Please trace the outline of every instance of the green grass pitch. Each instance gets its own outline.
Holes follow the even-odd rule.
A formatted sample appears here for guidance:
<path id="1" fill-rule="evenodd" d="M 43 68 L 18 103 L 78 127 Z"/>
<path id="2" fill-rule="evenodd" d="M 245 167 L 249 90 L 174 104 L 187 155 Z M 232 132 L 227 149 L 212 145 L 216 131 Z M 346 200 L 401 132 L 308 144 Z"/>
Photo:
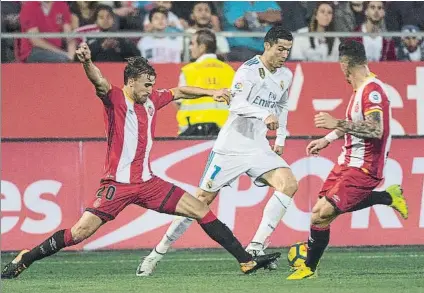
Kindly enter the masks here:
<path id="1" fill-rule="evenodd" d="M 187 292 L 201 293 L 250 292 L 266 293 L 270 292 L 323 293 L 424 293 L 424 247 L 413 247 L 340 248 L 329 248 L 321 262 L 318 279 L 295 281 L 284 280 L 289 274 L 286 258 L 287 249 L 273 249 L 267 251 L 279 251 L 283 253 L 278 270 L 270 271 L 261 270 L 252 275 L 243 275 L 239 270 L 237 262 L 224 250 L 183 250 L 170 252 L 159 265 L 154 276 L 146 278 L 135 277 L 135 271 L 141 256 L 147 255 L 149 251 L 109 251 L 87 252 L 63 252 L 34 264 L 16 280 L 1 280 L 1 293 L 56 293 L 60 292 L 73 293 L 108 293 L 117 292 L 121 293 L 160 292 L 172 293 Z M 14 254 L 2 253 L 2 267 L 13 258 Z"/>

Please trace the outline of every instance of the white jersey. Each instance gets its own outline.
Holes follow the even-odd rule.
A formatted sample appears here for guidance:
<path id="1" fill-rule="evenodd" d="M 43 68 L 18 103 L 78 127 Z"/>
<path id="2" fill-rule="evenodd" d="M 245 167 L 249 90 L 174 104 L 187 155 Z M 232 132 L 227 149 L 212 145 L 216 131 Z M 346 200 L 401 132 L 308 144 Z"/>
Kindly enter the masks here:
<path id="1" fill-rule="evenodd" d="M 291 84 L 293 76 L 292 72 L 286 67 L 278 68 L 273 74 L 266 68 L 258 56 L 256 56 L 243 64 L 237 71 L 233 80 L 231 91 L 233 96 L 230 105 L 230 113 L 227 121 L 220 131 L 213 149 L 214 153 L 223 154 L 234 155 L 255 154 L 271 150 L 266 135 L 268 130 L 264 121 L 269 115 L 273 114 L 279 117 L 279 127 L 277 131 L 277 137 L 276 144 L 283 147 L 287 133 L 286 129 L 288 112 L 288 90 Z"/>

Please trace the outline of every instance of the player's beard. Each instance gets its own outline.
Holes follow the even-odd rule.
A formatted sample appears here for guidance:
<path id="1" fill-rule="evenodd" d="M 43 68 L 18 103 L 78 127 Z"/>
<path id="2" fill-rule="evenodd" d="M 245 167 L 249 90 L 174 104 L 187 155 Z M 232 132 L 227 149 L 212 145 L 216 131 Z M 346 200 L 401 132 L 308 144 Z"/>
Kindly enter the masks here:
<path id="1" fill-rule="evenodd" d="M 149 96 L 143 95 L 139 95 L 141 96 L 135 95 L 135 102 L 139 104 L 143 104 L 144 103 L 147 101 L 147 97 Z"/>

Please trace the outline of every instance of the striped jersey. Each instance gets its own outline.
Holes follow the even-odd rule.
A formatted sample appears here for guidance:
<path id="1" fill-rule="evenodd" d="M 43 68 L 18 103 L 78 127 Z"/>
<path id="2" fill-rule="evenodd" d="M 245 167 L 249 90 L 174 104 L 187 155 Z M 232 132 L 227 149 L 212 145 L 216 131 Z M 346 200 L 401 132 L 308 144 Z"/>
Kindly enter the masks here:
<path id="1" fill-rule="evenodd" d="M 145 103 L 141 104 L 136 103 L 124 93 L 124 90 L 113 85 L 107 95 L 102 99 L 104 106 L 104 117 L 107 134 L 107 151 L 104 174 L 102 178 L 105 180 L 112 180 L 122 183 L 138 183 L 147 181 L 153 177 L 150 164 L 150 153 L 152 148 L 156 118 L 156 111 L 160 109 L 173 100 L 173 93 L 169 90 L 154 90 Z"/>
<path id="2" fill-rule="evenodd" d="M 379 111 L 382 115 L 383 135 L 381 139 L 375 139 L 359 138 L 347 133 L 344 137 L 345 142 L 338 160 L 338 164 L 360 168 L 374 177 L 383 178 L 383 171 L 390 148 L 391 142 L 391 132 L 390 128 L 391 114 L 390 102 L 387 94 L 384 88 L 384 84 L 379 79 L 372 77 L 367 80 L 351 97 L 346 113 L 346 119 L 353 122 L 364 121 L 366 115 L 375 111 Z"/>

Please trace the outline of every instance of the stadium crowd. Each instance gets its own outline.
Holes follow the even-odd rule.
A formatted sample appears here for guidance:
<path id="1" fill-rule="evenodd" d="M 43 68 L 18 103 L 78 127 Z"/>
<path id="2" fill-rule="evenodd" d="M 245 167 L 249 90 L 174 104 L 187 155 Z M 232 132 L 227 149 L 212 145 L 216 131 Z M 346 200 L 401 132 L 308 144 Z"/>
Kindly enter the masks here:
<path id="1" fill-rule="evenodd" d="M 267 1 L 219 2 L 125 1 L 29 2 L 11 1 L 1 3 L 2 32 L 119 32 L 188 32 L 193 33 L 200 28 L 208 28 L 214 31 L 266 32 L 272 25 L 281 24 L 292 32 L 351 32 L 355 31 L 370 32 L 398 31 L 417 32 L 424 29 L 424 2 L 412 1 L 383 2 L 379 1 L 364 2 L 358 1 L 345 2 Z M 65 39 L 2 39 L 2 62 L 75 62 L 75 50 L 81 41 L 88 41 L 94 61 L 105 62 L 121 62 L 130 56 L 141 55 L 153 63 L 180 63 L 185 49 L 189 46 L 188 38 L 147 36 L 140 39 L 116 38 Z M 372 37 L 356 38 L 364 43 L 369 61 L 389 61 L 393 60 L 412 61 L 424 61 L 424 46 L 421 38 L 415 37 L 394 38 Z M 339 38 L 313 38 L 300 36 L 295 38 L 289 60 L 314 61 L 337 61 Z M 220 36 L 217 39 L 217 52 L 221 59 L 231 61 L 244 61 L 256 54 L 260 54 L 263 48 L 262 38 L 227 38 Z"/>

